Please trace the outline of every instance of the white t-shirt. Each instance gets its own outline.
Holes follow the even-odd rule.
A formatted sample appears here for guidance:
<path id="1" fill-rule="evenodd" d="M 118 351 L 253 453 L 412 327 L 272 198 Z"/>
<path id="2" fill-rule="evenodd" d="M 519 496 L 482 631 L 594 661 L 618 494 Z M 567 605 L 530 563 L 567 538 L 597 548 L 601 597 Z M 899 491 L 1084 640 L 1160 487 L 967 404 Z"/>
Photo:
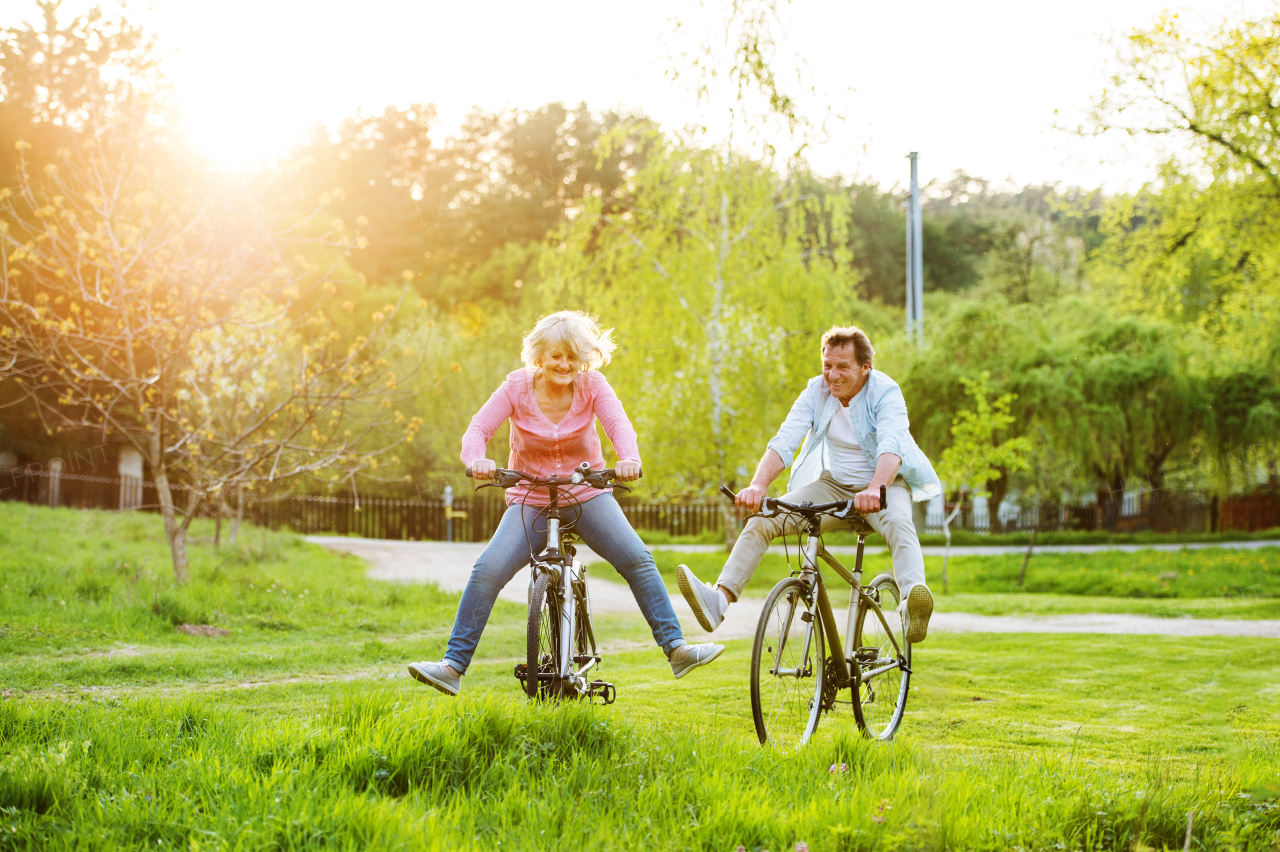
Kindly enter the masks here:
<path id="1" fill-rule="evenodd" d="M 840 405 L 832 418 L 826 434 L 829 456 L 829 470 L 836 482 L 848 486 L 865 486 L 869 484 L 874 474 L 874 464 L 868 460 L 859 443 L 850 419 L 847 406 Z"/>

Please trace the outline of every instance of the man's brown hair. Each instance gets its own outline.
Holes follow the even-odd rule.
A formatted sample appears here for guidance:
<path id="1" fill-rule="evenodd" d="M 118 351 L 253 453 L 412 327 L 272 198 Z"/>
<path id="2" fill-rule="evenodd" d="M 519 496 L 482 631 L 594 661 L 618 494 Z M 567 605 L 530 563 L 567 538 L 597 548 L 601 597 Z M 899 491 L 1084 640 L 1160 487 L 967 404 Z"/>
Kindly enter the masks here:
<path id="1" fill-rule="evenodd" d="M 850 345 L 854 347 L 854 356 L 857 363 L 869 367 L 873 367 L 874 350 L 867 335 L 857 327 L 851 326 L 844 327 L 838 326 L 832 326 L 823 336 L 821 340 L 821 348 L 823 352 L 829 348 Z"/>

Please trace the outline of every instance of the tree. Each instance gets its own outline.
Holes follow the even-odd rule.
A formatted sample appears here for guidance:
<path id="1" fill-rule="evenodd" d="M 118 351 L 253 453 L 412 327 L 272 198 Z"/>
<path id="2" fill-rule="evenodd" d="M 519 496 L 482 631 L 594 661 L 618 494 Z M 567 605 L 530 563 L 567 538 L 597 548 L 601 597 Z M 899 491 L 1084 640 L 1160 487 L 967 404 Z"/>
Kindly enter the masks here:
<path id="1" fill-rule="evenodd" d="M 1112 81 L 1097 103 L 1093 121 L 1094 132 L 1118 131 L 1148 139 L 1171 139 L 1180 144 L 1166 160 L 1156 181 L 1135 194 L 1118 196 L 1109 206 L 1102 226 L 1107 241 L 1091 265 L 1091 275 L 1114 293 L 1117 302 L 1163 318 L 1198 325 L 1241 366 L 1265 354 L 1275 364 L 1280 351 L 1274 344 L 1280 336 L 1280 141 L 1276 104 L 1280 102 L 1280 11 L 1237 24 L 1226 23 L 1210 33 L 1192 33 L 1177 15 L 1162 16 L 1150 30 L 1135 30 L 1121 44 Z"/>
<path id="2" fill-rule="evenodd" d="M 1208 406 L 1203 383 L 1190 374 L 1176 340 L 1177 330 L 1167 325 L 1129 319 L 1103 320 L 1080 330 L 1071 343 L 1073 369 L 1069 385 L 1072 392 L 1064 419 L 1068 421 L 1079 464 L 1099 479 L 1098 500 L 1108 529 L 1115 529 L 1127 482 L 1134 476 L 1144 477 L 1157 500 L 1163 497 L 1163 467 L 1177 451 L 1188 449 L 1191 440 L 1204 429 Z"/>
<path id="3" fill-rule="evenodd" d="M 422 294 L 451 308 L 459 302 L 519 304 L 524 292 L 512 282 L 531 283 L 537 272 L 536 247 L 587 197 L 613 197 L 624 176 L 643 159 L 644 149 L 635 145 L 615 145 L 608 156 L 601 156 L 595 145 L 600 136 L 619 126 L 644 127 L 644 119 L 552 103 L 534 110 L 472 111 L 456 134 L 446 137 L 432 133 L 436 108 L 418 103 L 407 108 L 388 107 L 378 115 L 357 114 L 341 122 L 334 134 L 320 127 L 297 153 L 314 161 L 312 190 L 314 197 L 338 187 L 344 191 L 331 208 L 347 222 L 361 221 L 371 245 L 351 263 L 372 282 L 396 281 L 404 268 L 419 272 L 416 285 Z M 505 268 L 502 276 L 482 274 L 497 258 Z"/>
<path id="4" fill-rule="evenodd" d="M 84 142 L 36 180 L 23 171 L 18 191 L 0 191 L 0 375 L 36 404 L 49 432 L 88 428 L 127 441 L 142 454 L 155 482 L 178 582 L 187 580 L 186 532 L 197 511 L 228 489 L 329 469 L 353 472 L 376 465 L 376 455 L 413 436 L 419 422 L 397 424 L 392 405 L 397 381 L 382 343 L 397 306 L 373 314 L 364 335 L 348 338 L 333 328 L 331 307 L 320 301 L 345 256 L 362 239 L 334 228 L 319 231 L 320 215 L 272 227 L 271 213 L 234 188 L 203 183 L 189 173 L 170 174 L 148 163 L 144 142 L 120 142 L 102 137 Z M 176 508 L 170 488 L 186 488 L 185 505 Z"/>
<path id="5" fill-rule="evenodd" d="M 634 199 L 620 213 L 606 213 L 601 204 L 590 204 L 563 232 L 559 248 L 547 254 L 543 272 L 550 298 L 557 304 L 582 304 L 623 329 L 617 383 L 643 434 L 664 434 L 673 422 L 688 424 L 698 440 L 665 442 L 645 449 L 652 468 L 678 472 L 655 487 L 670 494 L 692 494 L 743 478 L 814 367 L 820 333 L 836 320 L 851 322 L 856 304 L 838 229 L 844 217 L 833 199 L 823 208 L 760 163 L 653 138 L 647 161 L 628 188 Z M 807 222 L 819 228 L 825 239 L 811 242 Z"/>
<path id="6" fill-rule="evenodd" d="M 961 378 L 972 407 L 959 412 L 951 427 L 952 442 L 940 457 L 937 471 L 941 480 L 958 491 L 967 490 L 974 496 L 986 496 L 988 483 L 1005 472 L 1026 469 L 1031 443 L 1027 437 L 1003 437 L 1003 433 L 1015 420 L 1008 410 L 1016 395 L 1009 393 L 999 396 L 992 395 L 988 373 L 983 373 L 977 379 Z M 943 519 L 947 545 L 942 572 L 944 592 L 948 589 L 947 567 L 951 539 L 949 525 L 960 509 L 959 499 L 956 508 Z"/>
<path id="7" fill-rule="evenodd" d="M 39 168 L 56 159 L 55 152 L 85 133 L 129 126 L 131 134 L 155 133 L 163 128 L 168 105 L 168 83 L 160 72 L 154 39 L 122 17 L 109 18 L 97 7 L 67 21 L 58 19 L 62 0 L 36 0 L 40 23 L 0 29 L 0 186 L 15 186 L 19 179 L 19 159 L 13 145 L 19 140 L 34 144 L 26 160 L 35 155 Z"/>

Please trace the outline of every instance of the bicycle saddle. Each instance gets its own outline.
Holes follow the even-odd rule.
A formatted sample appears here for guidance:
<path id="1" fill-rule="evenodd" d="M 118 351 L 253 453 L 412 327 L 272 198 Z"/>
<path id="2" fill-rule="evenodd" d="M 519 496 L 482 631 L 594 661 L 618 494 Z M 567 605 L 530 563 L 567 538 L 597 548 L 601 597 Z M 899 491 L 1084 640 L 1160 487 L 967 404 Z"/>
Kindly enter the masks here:
<path id="1" fill-rule="evenodd" d="M 854 513 L 849 515 L 846 521 L 850 530 L 859 535 L 870 535 L 876 532 L 864 516 Z"/>

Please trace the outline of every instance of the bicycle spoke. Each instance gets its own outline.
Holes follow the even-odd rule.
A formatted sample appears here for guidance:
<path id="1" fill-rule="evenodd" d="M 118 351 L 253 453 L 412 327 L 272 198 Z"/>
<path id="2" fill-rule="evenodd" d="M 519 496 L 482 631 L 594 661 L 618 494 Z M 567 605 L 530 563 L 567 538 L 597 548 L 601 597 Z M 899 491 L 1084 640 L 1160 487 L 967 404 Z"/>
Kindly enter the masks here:
<path id="1" fill-rule="evenodd" d="M 893 615 L 899 601 L 896 583 L 888 576 L 875 579 L 867 594 L 881 607 L 880 612 L 864 604 L 864 609 L 859 613 L 857 634 L 858 664 L 863 674 L 854 709 L 860 726 L 866 735 L 878 739 L 890 739 L 900 724 L 908 693 L 910 674 L 901 667 L 902 663 L 910 664 L 910 648 L 902 634 L 900 624 Z M 899 646 L 906 657 L 899 660 Z M 881 613 L 887 614 L 882 622 Z"/>
<path id="2" fill-rule="evenodd" d="M 823 673 L 821 628 L 815 620 L 805 620 L 795 615 L 809 612 L 803 585 L 794 580 L 788 580 L 777 586 L 768 599 L 758 627 L 753 649 L 752 702 L 758 736 L 762 742 L 774 742 L 785 746 L 800 745 L 810 735 L 820 709 L 814 699 L 820 694 Z"/>

